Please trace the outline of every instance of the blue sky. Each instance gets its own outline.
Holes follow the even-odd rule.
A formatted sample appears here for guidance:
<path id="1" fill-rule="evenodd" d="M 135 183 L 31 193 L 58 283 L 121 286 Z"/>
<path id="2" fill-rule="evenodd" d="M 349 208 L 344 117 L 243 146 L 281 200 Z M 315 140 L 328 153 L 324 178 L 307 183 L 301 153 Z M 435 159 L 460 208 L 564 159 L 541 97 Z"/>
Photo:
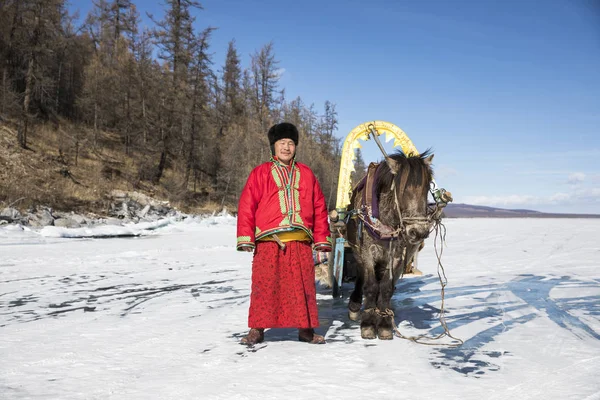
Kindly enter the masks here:
<path id="1" fill-rule="evenodd" d="M 223 65 L 228 42 L 234 38 L 244 66 L 248 66 L 251 54 L 272 40 L 282 74 L 280 82 L 288 100 L 300 96 L 306 104 L 314 104 L 320 111 L 327 99 L 336 104 L 340 122 L 338 136 L 345 137 L 356 125 L 373 120 L 390 121 L 405 131 L 420 151 L 431 147 L 435 152 L 434 166 L 438 185 L 452 192 L 455 202 L 511 208 L 524 208 L 549 212 L 600 213 L 600 0 L 523 0 L 385 1 L 331 0 L 327 1 L 247 0 L 203 0 L 204 10 L 196 12 L 196 29 L 214 26 L 212 49 L 216 69 Z M 163 7 L 152 0 L 134 0 L 141 13 L 150 12 L 160 18 Z M 374 142 L 364 143 L 364 157 L 367 162 L 379 160 L 381 156 Z M 77 1 L 71 9 L 79 9 L 84 17 L 92 1 Z"/>

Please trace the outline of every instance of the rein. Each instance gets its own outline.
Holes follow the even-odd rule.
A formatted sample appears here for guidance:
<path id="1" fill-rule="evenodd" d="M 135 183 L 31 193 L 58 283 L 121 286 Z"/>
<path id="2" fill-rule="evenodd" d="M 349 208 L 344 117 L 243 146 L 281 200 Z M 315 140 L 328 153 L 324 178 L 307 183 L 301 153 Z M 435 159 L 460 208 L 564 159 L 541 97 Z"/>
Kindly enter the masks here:
<path id="1" fill-rule="evenodd" d="M 451 347 L 458 347 L 464 344 L 463 340 L 455 337 L 451 333 L 447 325 L 445 318 L 445 288 L 447 284 L 447 279 L 444 268 L 441 261 L 441 257 L 443 252 L 443 245 L 445 241 L 446 229 L 441 220 L 442 211 L 446 204 L 434 193 L 435 185 L 430 185 L 430 192 L 436 201 L 431 209 L 428 204 L 428 213 L 427 217 L 422 217 L 402 218 L 402 214 L 398 202 L 398 196 L 394 195 L 396 207 L 401 223 L 405 220 L 418 222 L 423 220 L 428 223 L 432 223 L 432 227 L 430 233 L 435 229 L 434 247 L 438 264 L 437 273 L 441 288 L 441 305 L 439 315 L 439 321 L 444 330 L 444 332 L 434 337 L 430 337 L 424 334 L 416 336 L 406 336 L 401 333 L 395 322 L 394 313 L 390 308 L 382 311 L 378 309 L 375 310 L 378 315 L 391 318 L 394 333 L 400 338 L 412 341 L 416 343 L 427 345 L 439 345 Z M 455 341 L 452 343 L 441 344 L 433 342 L 448 337 Z M 390 279 L 392 276 L 392 268 L 391 257 L 390 262 Z M 402 269 L 400 280 L 404 277 L 404 265 Z M 440 243 L 440 250 L 437 246 L 438 238 Z M 394 190 L 394 184 L 392 184 L 392 190 Z M 415 254 L 415 261 L 418 254 Z"/>
<path id="2" fill-rule="evenodd" d="M 427 208 L 427 212 L 425 216 L 414 216 L 408 217 L 403 215 L 398 200 L 399 196 L 403 193 L 397 193 L 398 188 L 393 179 L 391 187 L 393 194 L 396 211 L 400 222 L 397 226 L 389 226 L 384 224 L 378 220 L 374 224 L 370 209 L 372 209 L 371 205 L 364 204 L 357 210 L 351 210 L 349 214 L 355 215 L 372 231 L 379 235 L 378 239 L 399 240 L 400 236 L 406 233 L 406 225 L 413 223 L 426 223 L 432 226 L 430 233 L 435 229 L 435 226 L 441 222 L 441 215 L 446 203 L 443 199 L 436 195 L 435 185 L 432 183 L 429 191 L 435 199 L 435 203 L 428 204 Z M 400 186 L 404 189 L 406 182 L 406 170 L 402 177 Z M 366 187 L 361 190 L 368 190 Z"/>
<path id="3" fill-rule="evenodd" d="M 391 319 L 394 334 L 400 338 L 424 345 L 438 345 L 450 347 L 458 347 L 464 344 L 463 340 L 452 335 L 447 325 L 445 317 L 445 288 L 447 284 L 447 279 L 441 259 L 445 240 L 446 229 L 441 220 L 443 209 L 452 198 L 451 194 L 443 189 L 439 189 L 432 179 L 429 190 L 435 202 L 427 205 L 427 216 L 409 217 L 403 216 L 398 199 L 405 189 L 408 171 L 404 170 L 402 174 L 400 184 L 402 192 L 398 193 L 394 178 L 390 187 L 393 193 L 394 201 L 400 224 L 392 231 L 389 246 L 390 260 L 389 265 L 390 277 L 393 281 L 393 261 L 396 249 L 391 245 L 394 239 L 399 241 L 401 234 L 406 233 L 406 223 L 416 223 L 420 222 L 431 224 L 430 233 L 435 230 L 434 247 L 437 260 L 437 273 L 441 288 L 441 305 L 438 319 L 444 331 L 440 334 L 432 337 L 425 334 L 414 336 L 406 336 L 401 333 L 395 322 L 393 310 L 389 309 L 381 310 L 377 308 L 367 309 L 363 312 L 375 312 L 381 317 Z M 365 205 L 359 210 L 352 210 L 351 213 L 355 214 L 365 225 L 369 226 L 371 230 L 380 232 L 377 227 L 372 224 L 369 214 L 364 211 L 369 207 Z M 378 139 L 374 127 L 370 126 L 371 133 L 383 154 L 387 159 L 387 155 Z M 402 270 L 399 280 L 403 279 L 406 260 L 405 254 L 401 266 Z M 453 343 L 440 343 L 434 342 L 445 337 L 452 339 Z M 414 258 L 415 262 L 418 254 L 418 250 Z"/>
<path id="4" fill-rule="evenodd" d="M 445 317 L 445 288 L 447 285 L 447 279 L 444 268 L 441 261 L 441 257 L 443 252 L 443 244 L 445 240 L 446 229 L 439 219 L 435 226 L 436 236 L 434 242 L 434 246 L 438 263 L 438 267 L 437 272 L 441 287 L 441 305 L 438 319 L 444 331 L 440 334 L 436 336 L 429 336 L 424 334 L 413 336 L 407 336 L 401 333 L 395 321 L 395 316 L 393 310 L 389 309 L 381 310 L 377 308 L 364 309 L 366 313 L 374 312 L 381 317 L 386 318 L 390 318 L 395 336 L 399 338 L 408 340 L 418 344 L 433 346 L 439 345 L 454 348 L 459 347 L 464 344 L 463 340 L 452 335 L 447 325 Z M 441 343 L 435 342 L 446 337 L 453 339 L 453 343 Z M 440 248 L 438 249 L 437 244 L 438 238 L 440 243 Z M 400 280 L 403 278 L 404 272 L 403 268 Z"/>
<path id="5" fill-rule="evenodd" d="M 434 241 L 434 245 L 436 256 L 438 262 L 437 269 L 437 273 L 441 288 L 441 305 L 438 319 L 444 331 L 440 334 L 432 337 L 425 334 L 413 336 L 406 336 L 401 333 L 395 322 L 394 313 L 390 308 L 382 311 L 377 309 L 375 310 L 381 317 L 390 317 L 394 331 L 397 337 L 411 341 L 420 344 L 433 346 L 438 345 L 454 348 L 459 347 L 464 344 L 463 340 L 452 335 L 447 325 L 445 314 L 445 288 L 447 285 L 447 279 L 444 268 L 442 264 L 441 258 L 443 251 L 443 245 L 445 241 L 446 230 L 445 226 L 441 223 L 441 219 L 438 219 L 435 226 L 436 235 Z M 445 337 L 451 338 L 454 342 L 450 343 L 437 343 L 436 341 Z M 439 249 L 437 244 L 439 239 L 440 245 Z M 403 270 L 400 279 L 401 280 L 403 276 Z"/>

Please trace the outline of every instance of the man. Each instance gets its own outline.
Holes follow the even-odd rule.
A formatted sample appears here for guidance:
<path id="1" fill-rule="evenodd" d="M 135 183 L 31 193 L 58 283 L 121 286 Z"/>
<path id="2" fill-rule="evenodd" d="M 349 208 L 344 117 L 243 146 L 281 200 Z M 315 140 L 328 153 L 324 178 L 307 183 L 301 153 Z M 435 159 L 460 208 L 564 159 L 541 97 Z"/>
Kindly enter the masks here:
<path id="1" fill-rule="evenodd" d="M 328 252 L 332 250 L 325 199 L 315 175 L 308 166 L 295 161 L 296 149 L 298 142 L 298 130 L 293 124 L 285 122 L 273 126 L 267 133 L 271 150 L 271 160 L 256 167 L 250 174 L 241 195 L 238 207 L 237 238 L 237 251 L 254 251 L 252 266 L 252 283 L 248 323 L 251 331 L 242 339 L 241 344 L 252 345 L 264 341 L 264 328 L 299 328 L 298 337 L 300 341 L 316 344 L 326 343 L 322 335 L 315 334 L 314 329 L 318 324 L 312 244 L 317 251 Z"/>

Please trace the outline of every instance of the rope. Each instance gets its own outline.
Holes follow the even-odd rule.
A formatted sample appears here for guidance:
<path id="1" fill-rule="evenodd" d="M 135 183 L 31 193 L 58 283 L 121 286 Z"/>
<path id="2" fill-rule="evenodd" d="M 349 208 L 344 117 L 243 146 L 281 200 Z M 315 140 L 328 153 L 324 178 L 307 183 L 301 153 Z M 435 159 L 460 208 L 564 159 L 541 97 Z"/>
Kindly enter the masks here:
<path id="1" fill-rule="evenodd" d="M 390 240 L 389 243 L 389 247 L 388 251 L 389 257 L 389 266 L 388 264 L 390 279 L 393 283 L 393 265 L 395 249 L 392 245 L 393 240 Z"/>
<path id="2" fill-rule="evenodd" d="M 394 312 L 390 309 L 381 310 L 377 308 L 369 308 L 362 311 L 366 313 L 375 312 L 382 317 L 390 317 L 395 335 L 400 338 L 405 339 L 420 344 L 433 346 L 437 345 L 451 347 L 459 347 L 464 344 L 463 340 L 452 335 L 447 325 L 445 317 L 445 288 L 447 285 L 447 279 L 441 259 L 443 252 L 443 245 L 445 241 L 446 231 L 445 225 L 441 221 L 441 216 L 438 216 L 434 221 L 433 229 L 436 233 L 434 240 L 434 247 L 438 263 L 437 268 L 437 273 L 441 288 L 441 305 L 438 319 L 445 332 L 433 337 L 425 334 L 414 336 L 406 336 L 401 333 L 395 322 L 394 316 Z M 390 272 L 390 279 L 393 279 L 393 258 L 394 248 L 392 245 L 393 239 L 389 241 L 390 260 L 389 268 Z M 403 279 L 406 261 L 406 254 L 404 254 L 403 262 L 401 266 L 401 273 L 399 280 Z M 447 337 L 455 341 L 452 343 L 439 343 L 435 342 L 445 337 Z M 440 243 L 440 247 L 438 249 L 438 239 Z"/>
<path id="3" fill-rule="evenodd" d="M 394 333 L 400 338 L 412 341 L 419 344 L 428 345 L 438 345 L 452 347 L 458 347 L 464 344 L 463 340 L 452 335 L 447 325 L 445 317 L 445 288 L 447 284 L 447 279 L 444 268 L 441 261 L 441 257 L 443 252 L 443 244 L 445 241 L 446 230 L 445 226 L 441 223 L 441 219 L 437 219 L 435 226 L 436 235 L 434 241 L 434 246 L 438 263 L 437 272 L 441 287 L 441 306 L 438 320 L 443 328 L 444 332 L 434 337 L 428 336 L 425 334 L 414 336 L 406 336 L 401 333 L 394 319 L 394 314 L 391 309 L 381 310 L 375 309 L 379 316 L 391 318 Z M 433 342 L 439 340 L 445 337 L 455 340 L 453 343 L 435 343 Z M 438 238 L 440 241 L 440 249 L 438 250 L 437 244 Z"/>
<path id="4" fill-rule="evenodd" d="M 360 220 L 362 223 L 366 225 L 373 230 L 373 231 L 382 233 L 382 232 L 378 227 L 373 224 L 365 217 L 365 213 L 362 211 L 358 211 L 356 215 Z M 403 231 L 403 227 L 401 224 L 401 226 L 392 231 L 387 233 L 393 238 L 395 237 L 399 238 L 400 233 Z"/>
<path id="5" fill-rule="evenodd" d="M 445 332 L 433 337 L 424 334 L 415 336 L 406 336 L 401 333 L 395 322 L 394 316 L 394 312 L 388 308 L 382 311 L 377 308 L 371 308 L 363 310 L 364 313 L 369 313 L 374 311 L 383 318 L 390 317 L 394 332 L 399 338 L 405 339 L 419 344 L 435 346 L 436 345 L 447 346 L 452 348 L 461 346 L 464 343 L 462 339 L 454 337 L 449 330 L 445 317 L 445 288 L 447 284 L 447 279 L 441 259 L 443 252 L 443 245 L 445 241 L 446 229 L 441 220 L 442 208 L 436 198 L 435 207 L 431 209 L 426 217 L 403 217 L 396 192 L 397 188 L 395 184 L 395 180 L 392 180 L 391 191 L 394 192 L 394 200 L 400 223 L 399 227 L 391 233 L 399 241 L 400 235 L 405 229 L 405 221 L 416 222 L 425 222 L 432 223 L 431 232 L 435 229 L 434 247 L 437 260 L 437 273 L 441 288 L 441 305 L 438 319 Z M 393 257 L 394 249 L 392 245 L 393 240 L 390 240 L 389 245 L 390 260 L 389 264 L 390 278 L 393 282 Z M 375 227 L 368 222 L 361 210 L 356 212 L 359 219 L 365 224 L 374 229 Z M 406 247 L 403 262 L 400 266 L 402 269 L 399 280 L 402 280 L 406 262 Z M 433 342 L 447 337 L 455 341 L 452 343 L 433 343 Z M 405 176 L 401 176 L 401 185 L 404 181 Z M 440 242 L 440 248 L 438 249 L 437 242 L 439 238 Z"/>

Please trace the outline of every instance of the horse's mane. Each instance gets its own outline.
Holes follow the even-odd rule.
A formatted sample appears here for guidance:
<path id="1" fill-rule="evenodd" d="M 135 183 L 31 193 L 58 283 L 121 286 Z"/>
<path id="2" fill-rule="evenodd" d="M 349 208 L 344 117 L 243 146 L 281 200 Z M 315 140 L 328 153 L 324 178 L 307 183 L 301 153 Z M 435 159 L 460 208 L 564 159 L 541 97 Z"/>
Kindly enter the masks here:
<path id="1" fill-rule="evenodd" d="M 426 151 L 417 156 L 410 154 L 407 156 L 400 149 L 388 157 L 398 162 L 399 170 L 397 174 L 392 174 L 387 162 L 382 161 L 380 166 L 381 170 L 378 177 L 377 188 L 378 192 L 385 190 L 389 190 L 393 181 L 396 180 L 396 185 L 400 184 L 402 172 L 408 168 L 408 176 L 405 187 L 413 186 L 420 187 L 428 183 L 433 176 L 433 169 L 423 161 L 431 155 L 431 149 L 427 149 Z"/>

